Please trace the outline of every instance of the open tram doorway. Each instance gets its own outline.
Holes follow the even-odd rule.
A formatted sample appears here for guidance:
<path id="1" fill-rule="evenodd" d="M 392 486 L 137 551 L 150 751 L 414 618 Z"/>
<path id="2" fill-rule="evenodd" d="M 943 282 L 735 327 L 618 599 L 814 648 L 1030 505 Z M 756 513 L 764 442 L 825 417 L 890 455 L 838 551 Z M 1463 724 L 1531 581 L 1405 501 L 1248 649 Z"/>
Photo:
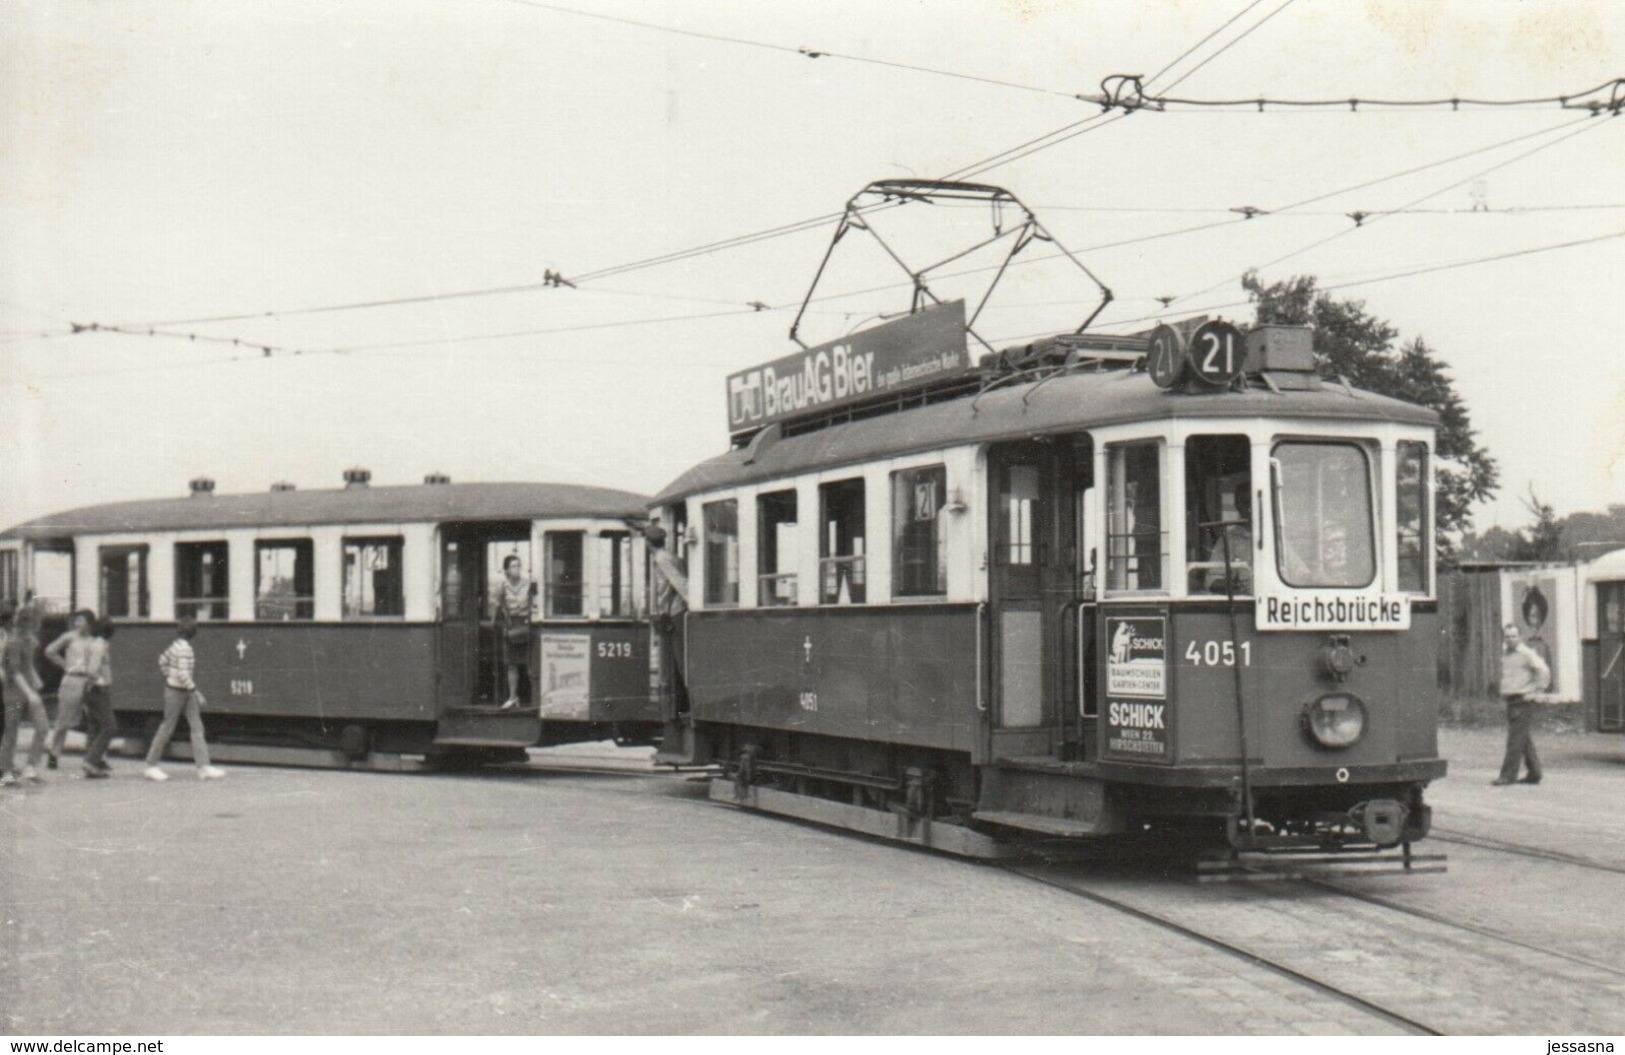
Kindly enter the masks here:
<path id="1" fill-rule="evenodd" d="M 1619 732 L 1625 729 L 1625 580 L 1597 583 L 1598 674 L 1597 691 L 1598 695 L 1597 728 L 1604 732 Z"/>
<path id="2" fill-rule="evenodd" d="M 449 709 L 471 707 L 496 709 L 508 696 L 507 669 L 508 645 L 496 618 L 497 600 L 504 576 L 503 565 L 511 557 L 518 557 L 525 581 L 536 583 L 530 525 L 527 521 L 448 523 L 440 531 L 439 704 L 443 713 Z M 534 712 L 535 690 L 530 678 L 530 647 L 526 645 L 526 664 L 519 681 L 520 712 Z"/>
<path id="3" fill-rule="evenodd" d="M 1034 756 L 1077 756 L 1083 749 L 1082 666 L 1088 661 L 1080 642 L 1092 641 L 1092 577 L 1079 529 L 1092 485 L 1094 448 L 1088 435 L 1076 435 L 999 444 L 989 448 L 989 641 L 991 712 L 986 755 L 989 760 Z"/>

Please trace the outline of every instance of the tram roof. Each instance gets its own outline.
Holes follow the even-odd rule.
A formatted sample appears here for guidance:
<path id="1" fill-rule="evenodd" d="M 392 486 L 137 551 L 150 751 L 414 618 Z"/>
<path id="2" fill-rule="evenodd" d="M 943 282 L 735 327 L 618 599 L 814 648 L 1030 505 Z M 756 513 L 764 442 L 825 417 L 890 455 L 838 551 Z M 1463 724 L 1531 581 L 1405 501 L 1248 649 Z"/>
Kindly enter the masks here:
<path id="1" fill-rule="evenodd" d="M 239 494 L 199 494 L 188 497 L 130 501 L 83 507 L 29 521 L 0 532 L 0 539 L 41 539 L 90 534 L 256 528 L 278 528 L 371 523 L 642 517 L 649 501 L 646 496 L 609 488 L 555 483 L 448 483 L 395 486 L 362 486 L 338 489 L 273 491 Z"/>
<path id="2" fill-rule="evenodd" d="M 698 464 L 671 482 L 653 500 L 658 505 L 700 492 L 933 449 L 1089 429 L 1140 421 L 1276 417 L 1339 421 L 1390 422 L 1436 427 L 1440 418 L 1430 409 L 1373 393 L 1329 383 L 1316 390 L 1274 392 L 1258 386 L 1241 392 L 1191 393 L 1158 389 L 1144 372 L 1104 371 L 1072 374 L 989 390 L 977 399 L 965 397 L 837 424 L 787 437 L 774 425 L 745 445 Z"/>

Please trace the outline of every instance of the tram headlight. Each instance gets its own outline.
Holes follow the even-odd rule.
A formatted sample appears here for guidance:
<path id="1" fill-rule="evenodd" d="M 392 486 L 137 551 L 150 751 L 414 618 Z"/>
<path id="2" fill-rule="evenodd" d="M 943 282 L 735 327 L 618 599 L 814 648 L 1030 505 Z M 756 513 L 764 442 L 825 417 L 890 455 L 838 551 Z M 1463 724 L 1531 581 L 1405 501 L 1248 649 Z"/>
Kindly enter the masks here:
<path id="1" fill-rule="evenodd" d="M 1303 730 L 1315 743 L 1328 748 L 1346 748 L 1358 742 L 1364 734 L 1366 726 L 1366 710 L 1360 699 L 1352 694 L 1339 692 L 1322 695 L 1305 706 L 1302 717 Z"/>

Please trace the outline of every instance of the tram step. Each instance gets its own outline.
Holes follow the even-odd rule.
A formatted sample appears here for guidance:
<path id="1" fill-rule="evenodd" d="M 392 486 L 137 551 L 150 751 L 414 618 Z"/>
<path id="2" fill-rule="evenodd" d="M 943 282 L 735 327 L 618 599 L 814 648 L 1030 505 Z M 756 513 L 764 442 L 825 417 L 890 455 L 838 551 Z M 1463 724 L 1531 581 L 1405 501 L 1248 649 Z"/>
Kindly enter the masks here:
<path id="1" fill-rule="evenodd" d="M 900 814 L 787 792 L 772 788 L 753 786 L 743 788 L 743 796 L 732 781 L 718 778 L 711 781 L 708 797 L 713 801 L 799 819 L 971 858 L 996 859 L 1011 855 L 1010 849 L 987 835 L 953 824 L 910 819 Z"/>
<path id="2" fill-rule="evenodd" d="M 534 712 L 502 711 L 491 709 L 477 710 L 471 708 L 445 712 L 438 723 L 434 743 L 438 746 L 475 747 L 523 747 L 537 743 L 541 738 L 541 720 Z"/>
<path id="3" fill-rule="evenodd" d="M 1100 823 L 1005 810 L 976 810 L 971 816 L 978 821 L 1057 837 L 1070 838 L 1099 837 L 1102 833 Z"/>

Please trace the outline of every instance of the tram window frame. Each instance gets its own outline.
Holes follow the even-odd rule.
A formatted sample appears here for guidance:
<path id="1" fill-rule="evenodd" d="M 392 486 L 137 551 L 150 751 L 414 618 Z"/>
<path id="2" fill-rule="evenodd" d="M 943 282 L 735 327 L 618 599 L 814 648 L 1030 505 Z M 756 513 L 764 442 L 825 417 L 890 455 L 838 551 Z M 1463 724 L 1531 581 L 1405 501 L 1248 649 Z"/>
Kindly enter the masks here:
<path id="1" fill-rule="evenodd" d="M 1257 586 L 1255 570 L 1260 535 L 1257 529 L 1251 456 L 1251 438 L 1244 433 L 1206 433 L 1187 437 L 1184 449 L 1186 539 L 1185 570 L 1188 592 L 1193 597 L 1225 597 L 1229 585 L 1238 597 L 1252 596 Z M 1224 567 L 1226 537 L 1230 542 L 1231 582 L 1227 584 Z M 1202 526 L 1217 521 L 1244 521 L 1222 529 Z M 1243 518 L 1238 498 L 1245 498 L 1248 513 Z"/>
<path id="2" fill-rule="evenodd" d="M 760 493 L 757 500 L 758 607 L 795 607 L 799 602 L 799 593 L 796 556 L 799 539 L 799 511 L 797 491 L 793 488 Z"/>
<path id="3" fill-rule="evenodd" d="M 703 503 L 701 509 L 704 586 L 703 590 L 704 604 L 708 607 L 737 607 L 740 602 L 740 534 L 737 498 L 731 498 Z"/>
<path id="4" fill-rule="evenodd" d="M 597 564 L 598 608 L 600 616 L 612 618 L 631 618 L 635 615 L 632 570 L 632 541 L 630 532 L 623 530 L 601 530 L 596 537 Z"/>
<path id="5" fill-rule="evenodd" d="M 1162 490 L 1165 441 L 1161 436 L 1110 443 L 1105 446 L 1106 468 L 1106 594 L 1167 593 L 1169 557 Z M 1130 452 L 1140 456 L 1143 464 L 1133 467 L 1138 474 L 1149 468 L 1150 478 L 1125 479 L 1131 468 L 1128 459 Z M 1150 521 L 1141 525 L 1144 512 L 1152 514 Z M 1151 503 L 1145 502 L 1144 494 L 1150 494 Z"/>
<path id="6" fill-rule="evenodd" d="M 54 542 L 49 544 L 35 544 L 32 555 L 32 605 L 41 615 L 66 615 L 77 607 L 77 554 L 71 542 Z M 47 592 L 47 582 L 57 578 L 66 589 L 66 594 Z"/>
<path id="7" fill-rule="evenodd" d="M 255 540 L 255 581 L 254 604 L 255 621 L 263 622 L 302 622 L 314 620 L 315 598 L 314 542 L 309 537 Z M 277 551 L 291 551 L 293 563 L 291 574 L 277 579 L 291 582 L 293 592 L 281 595 L 268 594 L 265 579 L 267 555 Z M 266 614 L 281 609 L 282 615 Z"/>
<path id="8" fill-rule="evenodd" d="M 543 565 L 542 569 L 543 619 L 583 619 L 587 617 L 587 593 L 585 575 L 586 570 L 587 532 L 583 530 L 545 530 L 543 534 Z M 573 555 L 567 550 L 572 543 L 576 546 Z M 501 589 L 500 578 L 495 589 Z"/>
<path id="9" fill-rule="evenodd" d="M 148 566 L 150 544 L 101 545 L 97 551 L 98 611 L 108 618 L 129 621 L 149 620 L 151 611 Z M 116 592 L 111 587 L 112 574 L 119 574 L 123 587 Z M 134 611 L 130 611 L 132 596 L 134 601 Z M 132 577 L 134 588 L 132 595 Z"/>
<path id="10" fill-rule="evenodd" d="M 818 489 L 820 510 L 819 523 L 819 605 L 853 605 L 866 603 L 867 586 L 866 563 L 866 483 L 863 477 L 852 477 L 820 484 Z M 846 599 L 841 600 L 844 587 Z"/>
<path id="11" fill-rule="evenodd" d="M 1395 446 L 1396 520 L 1397 585 L 1400 592 L 1427 595 L 1431 588 L 1431 546 L 1428 499 L 1431 470 L 1428 445 L 1420 441 L 1401 441 Z M 1407 468 L 1414 463 L 1415 470 Z"/>
<path id="12" fill-rule="evenodd" d="M 341 613 L 343 619 L 354 620 L 405 618 L 404 536 L 347 536 L 342 539 Z M 380 550 L 385 554 L 384 580 L 387 590 L 380 590 L 375 568 L 370 590 L 365 589 L 366 578 L 351 578 L 359 574 L 361 562 L 366 552 Z M 353 586 L 360 587 L 360 604 L 352 604 Z M 373 610 L 363 610 L 370 592 Z"/>
<path id="13" fill-rule="evenodd" d="M 13 606 L 17 605 L 21 599 L 21 555 L 16 549 L 0 549 L 0 603 Z"/>
<path id="14" fill-rule="evenodd" d="M 223 621 L 229 618 L 230 594 L 230 547 L 226 540 L 175 542 L 173 556 L 175 568 L 174 610 L 177 618 L 189 615 L 201 621 Z M 201 567 L 203 563 L 213 564 L 208 583 L 219 586 L 216 592 L 201 593 L 204 578 Z"/>
<path id="15" fill-rule="evenodd" d="M 938 598 L 947 595 L 947 545 L 943 516 L 948 503 L 947 472 L 944 462 L 897 470 L 891 473 L 893 556 L 893 596 L 899 598 Z"/>
<path id="16" fill-rule="evenodd" d="M 1375 461 L 1367 445 L 1359 441 L 1318 437 L 1291 437 L 1277 440 L 1271 447 L 1270 464 L 1276 571 L 1283 585 L 1295 589 L 1366 589 L 1377 581 L 1381 565 L 1376 518 L 1380 506 L 1375 493 Z M 1281 457 L 1282 449 L 1321 448 L 1353 450 L 1359 457 L 1364 474 L 1364 486 L 1360 492 L 1365 503 L 1365 539 L 1368 544 L 1369 573 L 1363 581 L 1326 582 L 1324 573 L 1327 564 L 1328 540 L 1324 537 L 1313 547 L 1291 543 L 1288 530 L 1289 498 L 1287 468 Z M 1323 534 L 1332 523 L 1323 509 L 1306 519 L 1318 534 Z M 1319 558 L 1312 567 L 1302 554 L 1309 549 L 1319 551 Z M 1347 527 L 1353 520 L 1339 520 L 1338 526 Z M 1345 535 L 1345 561 L 1350 552 Z"/>

